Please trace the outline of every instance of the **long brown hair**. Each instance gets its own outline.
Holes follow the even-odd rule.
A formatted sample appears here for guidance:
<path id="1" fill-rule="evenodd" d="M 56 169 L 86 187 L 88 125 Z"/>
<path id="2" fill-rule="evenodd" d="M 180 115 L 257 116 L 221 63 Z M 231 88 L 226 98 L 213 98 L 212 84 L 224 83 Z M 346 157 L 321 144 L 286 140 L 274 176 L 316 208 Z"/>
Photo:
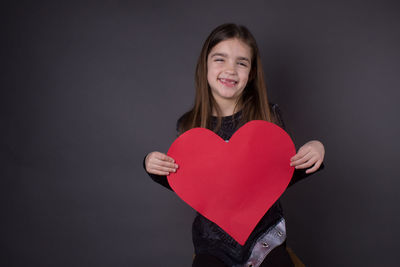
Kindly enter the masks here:
<path id="1" fill-rule="evenodd" d="M 246 86 L 239 97 L 234 109 L 234 113 L 239 106 L 242 109 L 241 124 L 253 120 L 265 120 L 271 122 L 274 120 L 270 111 L 263 71 L 258 47 L 254 37 L 245 26 L 228 23 L 219 26 L 213 30 L 206 40 L 203 46 L 199 57 L 197 63 L 195 75 L 195 81 L 196 93 L 193 108 L 184 114 L 178 121 L 178 130 L 180 134 L 192 128 L 201 127 L 210 129 L 211 125 L 210 120 L 213 108 L 217 113 L 218 120 L 215 128 L 210 130 L 217 132 L 221 124 L 220 110 L 212 94 L 207 78 L 207 57 L 213 47 L 222 41 L 235 38 L 245 43 L 250 47 L 252 52 L 251 65 L 248 82 Z"/>

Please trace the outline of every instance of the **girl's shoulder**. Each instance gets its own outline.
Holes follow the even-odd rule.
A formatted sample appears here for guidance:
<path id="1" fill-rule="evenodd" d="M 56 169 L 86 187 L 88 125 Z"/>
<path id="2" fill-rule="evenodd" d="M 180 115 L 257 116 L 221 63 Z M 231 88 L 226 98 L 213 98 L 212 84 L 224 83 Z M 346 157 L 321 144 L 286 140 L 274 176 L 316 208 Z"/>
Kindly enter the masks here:
<path id="1" fill-rule="evenodd" d="M 176 131 L 178 132 L 180 131 L 180 127 L 182 127 L 182 122 L 183 124 L 184 120 L 185 122 L 190 113 L 190 111 L 188 111 L 186 112 L 178 118 L 177 122 L 176 123 Z"/>
<path id="2" fill-rule="evenodd" d="M 271 110 L 275 108 L 279 108 L 278 104 L 277 103 L 273 103 L 269 102 L 269 106 Z"/>
<path id="3" fill-rule="evenodd" d="M 279 105 L 275 103 L 269 103 L 270 110 L 271 114 L 273 117 L 273 119 L 277 125 L 284 129 L 285 129 L 285 125 L 282 118 L 282 114 Z"/>

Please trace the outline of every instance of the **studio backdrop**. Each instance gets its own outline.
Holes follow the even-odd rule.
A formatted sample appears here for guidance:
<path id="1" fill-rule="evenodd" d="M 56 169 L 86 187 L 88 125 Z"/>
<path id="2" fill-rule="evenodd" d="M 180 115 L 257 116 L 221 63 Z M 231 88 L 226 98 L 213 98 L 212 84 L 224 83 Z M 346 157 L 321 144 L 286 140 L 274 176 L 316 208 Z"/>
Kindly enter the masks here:
<path id="1" fill-rule="evenodd" d="M 226 21 L 246 25 L 254 35 L 260 48 L 270 102 L 279 104 L 283 118 L 297 148 L 309 140 L 318 139 L 326 146 L 325 169 L 288 189 L 282 197 L 288 233 L 287 244 L 307 266 L 397 266 L 400 231 L 398 156 L 400 131 L 399 127 L 400 11 L 398 1 L 316 1 L 207 1 L 82 1 L 78 3 L 62 1 L 16 1 L 1 5 L 1 126 L 0 137 L 1 225 L 0 230 L 1 266 L 190 266 L 194 254 L 191 236 L 191 226 L 195 212 L 172 192 L 153 182 L 143 169 L 142 162 L 146 154 L 152 151 L 166 152 L 176 137 L 176 120 L 193 105 L 195 65 L 203 42 L 212 29 Z"/>

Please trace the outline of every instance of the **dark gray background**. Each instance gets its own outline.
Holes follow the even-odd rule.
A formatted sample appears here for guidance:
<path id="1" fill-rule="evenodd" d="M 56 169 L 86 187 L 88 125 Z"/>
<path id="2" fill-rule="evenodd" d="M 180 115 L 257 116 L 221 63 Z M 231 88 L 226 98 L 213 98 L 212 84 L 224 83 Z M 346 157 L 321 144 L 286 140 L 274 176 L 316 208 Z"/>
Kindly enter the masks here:
<path id="1" fill-rule="evenodd" d="M 1 266 L 190 266 L 193 253 L 191 238 L 191 223 L 195 212 L 172 193 L 151 181 L 142 168 L 142 160 L 146 153 L 156 150 L 166 152 L 175 137 L 175 123 L 177 118 L 192 106 L 194 94 L 193 78 L 195 64 L 203 42 L 213 28 L 224 22 L 234 22 L 246 25 L 255 35 L 260 48 L 268 85 L 270 101 L 280 104 L 284 118 L 297 147 L 312 139 L 320 139 L 326 146 L 325 170 L 289 189 L 282 198 L 287 221 L 288 244 L 308 266 L 396 266 L 400 220 L 398 203 L 399 127 L 400 11 L 398 1 L 323 1 L 319 0 L 233 1 L 203 1 L 194 2 L 182 1 L 149 1 L 145 4 L 117 1 L 94 1 L 84 4 L 27 1 L 1 6 L 1 131 L 0 135 L 1 215 Z"/>

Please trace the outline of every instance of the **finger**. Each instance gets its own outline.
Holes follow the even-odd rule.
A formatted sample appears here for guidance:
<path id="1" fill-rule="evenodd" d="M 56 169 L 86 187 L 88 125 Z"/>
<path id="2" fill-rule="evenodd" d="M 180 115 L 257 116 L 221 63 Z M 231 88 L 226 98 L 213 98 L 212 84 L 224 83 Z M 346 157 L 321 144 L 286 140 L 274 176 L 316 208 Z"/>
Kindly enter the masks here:
<path id="1" fill-rule="evenodd" d="M 160 159 L 155 159 L 153 163 L 154 165 L 166 167 L 173 168 L 175 169 L 178 168 L 178 165 L 175 163 L 170 162 L 166 161 L 158 160 Z"/>
<path id="2" fill-rule="evenodd" d="M 175 161 L 174 159 L 163 153 L 159 152 L 158 154 L 157 152 L 156 159 L 158 159 L 164 161 L 166 161 L 174 163 Z"/>
<path id="3" fill-rule="evenodd" d="M 318 170 L 322 163 L 322 161 L 317 161 L 313 167 L 309 169 L 306 170 L 306 173 L 312 173 Z"/>
<path id="4" fill-rule="evenodd" d="M 297 160 L 291 162 L 290 166 L 296 166 L 304 163 L 311 159 L 313 156 L 313 154 L 311 153 L 309 153 L 305 155 L 301 158 Z"/>
<path id="5" fill-rule="evenodd" d="M 302 164 L 296 166 L 295 168 L 298 169 L 302 169 L 307 168 L 313 165 L 317 162 L 317 159 L 314 157 L 312 158 L 308 161 Z"/>
<path id="6" fill-rule="evenodd" d="M 175 168 L 171 168 L 159 166 L 153 168 L 156 170 L 166 172 L 176 172 L 176 169 Z"/>
<path id="7" fill-rule="evenodd" d="M 298 151 L 296 155 L 291 158 L 291 161 L 293 161 L 297 160 L 301 158 L 310 152 L 311 148 L 309 146 L 303 147 L 305 146 L 301 147 Z"/>
<path id="8" fill-rule="evenodd" d="M 156 165 L 153 165 L 148 169 L 159 172 L 168 173 L 163 175 L 166 175 L 170 173 L 175 173 L 176 171 L 176 169 L 172 168 L 165 167 Z"/>

